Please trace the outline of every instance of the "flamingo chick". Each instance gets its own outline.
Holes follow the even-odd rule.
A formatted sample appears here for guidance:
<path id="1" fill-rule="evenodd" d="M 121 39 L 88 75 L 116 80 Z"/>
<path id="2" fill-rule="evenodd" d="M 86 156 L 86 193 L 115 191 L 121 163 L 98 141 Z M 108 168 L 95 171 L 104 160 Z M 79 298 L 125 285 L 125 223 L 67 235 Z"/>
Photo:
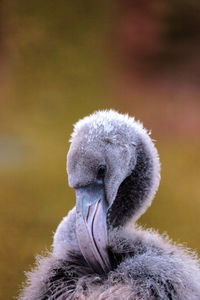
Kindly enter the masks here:
<path id="1" fill-rule="evenodd" d="M 199 261 L 195 255 L 179 246 L 175 246 L 166 239 L 151 230 L 144 230 L 135 225 L 136 221 L 151 203 L 159 184 L 160 178 L 160 167 L 158 153 L 148 133 L 141 124 L 130 117 L 109 109 L 109 111 L 99 111 L 79 121 L 75 124 L 71 139 L 71 144 L 67 158 L 67 168 L 69 184 L 76 192 L 76 205 L 61 222 L 54 236 L 53 249 L 49 256 L 38 259 L 36 268 L 28 274 L 27 284 L 19 296 L 19 300 L 66 300 L 70 299 L 147 300 L 200 300 L 200 270 Z"/>

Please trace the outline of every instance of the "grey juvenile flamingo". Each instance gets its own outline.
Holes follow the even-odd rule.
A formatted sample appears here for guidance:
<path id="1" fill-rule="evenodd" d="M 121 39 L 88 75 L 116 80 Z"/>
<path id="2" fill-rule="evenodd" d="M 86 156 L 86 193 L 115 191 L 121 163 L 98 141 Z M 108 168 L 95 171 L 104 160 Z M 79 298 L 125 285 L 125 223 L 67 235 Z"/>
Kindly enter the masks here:
<path id="1" fill-rule="evenodd" d="M 76 208 L 72 209 L 60 224 L 54 236 L 53 251 L 46 257 L 38 259 L 37 266 L 28 276 L 27 284 L 19 296 L 19 300 L 88 299 L 131 300 L 151 300 L 155 299 L 172 300 L 200 300 L 200 270 L 198 257 L 179 246 L 175 246 L 166 239 L 151 230 L 144 230 L 135 225 L 135 222 L 151 203 L 159 184 L 160 176 L 160 166 L 157 151 L 149 135 L 142 125 L 131 117 L 110 110 L 97 112 L 77 122 L 72 133 L 71 144 L 67 159 L 68 184 L 76 190 Z"/>

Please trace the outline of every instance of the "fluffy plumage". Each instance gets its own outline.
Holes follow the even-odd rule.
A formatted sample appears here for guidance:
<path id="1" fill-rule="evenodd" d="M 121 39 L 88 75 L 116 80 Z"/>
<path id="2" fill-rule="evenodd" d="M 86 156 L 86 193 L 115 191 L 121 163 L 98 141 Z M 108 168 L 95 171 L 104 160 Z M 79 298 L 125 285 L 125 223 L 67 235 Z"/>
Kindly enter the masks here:
<path id="1" fill-rule="evenodd" d="M 85 299 L 134 300 L 200 300 L 200 263 L 195 254 L 169 241 L 167 237 L 163 237 L 151 230 L 144 230 L 136 226 L 135 222 L 151 203 L 159 184 L 160 176 L 160 167 L 157 151 L 147 132 L 140 123 L 129 117 L 113 111 L 102 111 L 80 120 L 75 126 L 72 136 L 67 166 L 69 178 L 69 183 L 73 188 L 89 184 L 94 180 L 96 168 L 99 164 L 106 164 L 108 168 L 105 180 L 106 195 L 109 206 L 107 217 L 108 233 L 108 250 L 111 267 L 110 272 L 96 274 L 85 260 L 80 250 L 76 234 L 76 212 L 73 208 L 59 225 L 55 234 L 52 252 L 45 257 L 38 257 L 37 266 L 28 275 L 28 282 L 18 299 L 23 300 Z"/>

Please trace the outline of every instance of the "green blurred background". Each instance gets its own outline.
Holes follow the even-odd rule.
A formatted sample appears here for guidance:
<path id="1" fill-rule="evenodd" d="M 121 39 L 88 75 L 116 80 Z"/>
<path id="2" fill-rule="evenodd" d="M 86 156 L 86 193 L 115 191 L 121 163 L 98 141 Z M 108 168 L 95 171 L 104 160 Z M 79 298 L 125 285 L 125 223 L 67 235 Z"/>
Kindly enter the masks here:
<path id="1" fill-rule="evenodd" d="M 75 204 L 74 192 L 68 187 L 65 166 L 66 155 L 69 145 L 68 140 L 73 129 L 74 122 L 98 109 L 113 108 L 130 114 L 143 121 L 145 127 L 151 130 L 161 157 L 162 167 L 162 178 L 160 187 L 152 206 L 139 222 L 147 227 L 154 227 L 161 233 L 166 232 L 176 241 L 184 243 L 200 252 L 200 137 L 200 6 L 199 1 L 169 1 L 165 4 L 162 0 L 102 1 L 75 1 L 67 0 L 63 1 L 14 0 L 1 2 L 0 7 L 0 147 L 0 176 L 1 180 L 0 197 L 0 299 L 10 299 L 18 294 L 19 287 L 24 278 L 24 270 L 29 270 L 34 261 L 34 256 L 51 247 L 53 233 L 61 220 Z"/>

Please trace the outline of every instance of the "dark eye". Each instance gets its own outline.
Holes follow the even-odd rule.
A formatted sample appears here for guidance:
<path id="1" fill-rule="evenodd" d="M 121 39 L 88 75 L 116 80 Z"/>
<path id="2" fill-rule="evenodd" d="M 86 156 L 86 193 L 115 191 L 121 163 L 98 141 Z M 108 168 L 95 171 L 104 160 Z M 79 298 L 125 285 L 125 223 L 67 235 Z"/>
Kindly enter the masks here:
<path id="1" fill-rule="evenodd" d="M 106 166 L 105 165 L 101 165 L 98 167 L 97 176 L 98 181 L 99 180 L 104 178 L 106 171 Z"/>

